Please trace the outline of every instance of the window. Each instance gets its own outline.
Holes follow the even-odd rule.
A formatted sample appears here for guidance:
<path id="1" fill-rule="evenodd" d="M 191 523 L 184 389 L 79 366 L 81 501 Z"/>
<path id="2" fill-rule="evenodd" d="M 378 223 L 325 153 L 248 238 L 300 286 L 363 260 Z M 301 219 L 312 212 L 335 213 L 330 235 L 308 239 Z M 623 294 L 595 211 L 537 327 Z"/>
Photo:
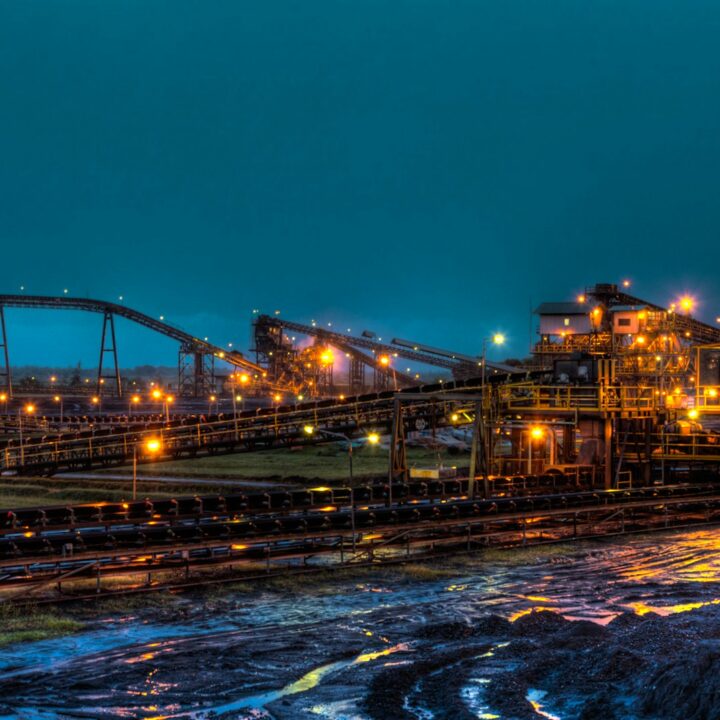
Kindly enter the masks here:
<path id="1" fill-rule="evenodd" d="M 618 326 L 621 327 L 629 327 L 631 324 L 631 319 L 629 318 L 618 318 Z"/>
<path id="2" fill-rule="evenodd" d="M 564 317 L 564 326 L 567 327 L 570 325 L 570 319 L 566 317 L 565 319 Z"/>

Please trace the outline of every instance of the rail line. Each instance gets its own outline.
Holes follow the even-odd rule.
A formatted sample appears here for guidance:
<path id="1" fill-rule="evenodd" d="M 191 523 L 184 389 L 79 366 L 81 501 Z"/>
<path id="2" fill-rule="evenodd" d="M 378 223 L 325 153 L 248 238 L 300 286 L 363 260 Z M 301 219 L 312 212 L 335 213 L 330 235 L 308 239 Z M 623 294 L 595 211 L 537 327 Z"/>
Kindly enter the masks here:
<path id="1" fill-rule="evenodd" d="M 219 581 L 216 575 L 197 572 L 206 569 L 222 569 L 228 581 L 283 572 L 301 572 L 309 568 L 322 569 L 427 558 L 443 553 L 475 550 L 489 546 L 551 542 L 717 522 L 720 511 L 720 494 L 713 485 L 685 485 L 628 490 L 497 497 L 486 500 L 455 499 L 408 499 L 404 502 L 356 508 L 346 505 L 323 510 L 217 517 L 206 523 L 198 519 L 158 525 L 113 526 L 111 532 L 95 527 L 77 528 L 72 532 L 44 531 L 18 537 L 6 532 L 0 540 L 0 591 L 10 591 L 1 599 L 27 601 L 31 592 L 54 584 L 61 593 L 78 580 L 95 584 L 93 597 L 102 591 L 102 578 L 143 576 L 143 580 L 129 591 L 168 588 L 180 589 Z M 98 536 L 93 548 L 86 540 Z"/>

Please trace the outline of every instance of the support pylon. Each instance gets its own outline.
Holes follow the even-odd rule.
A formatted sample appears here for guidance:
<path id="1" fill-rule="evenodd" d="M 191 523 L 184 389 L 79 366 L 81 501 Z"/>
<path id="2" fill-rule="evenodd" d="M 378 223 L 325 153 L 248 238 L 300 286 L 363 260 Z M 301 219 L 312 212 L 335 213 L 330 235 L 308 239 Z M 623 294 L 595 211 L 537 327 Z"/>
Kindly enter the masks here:
<path id="1" fill-rule="evenodd" d="M 407 482 L 408 476 L 406 453 L 405 436 L 402 405 L 400 399 L 396 398 L 394 399 L 392 437 L 390 445 L 390 482 Z"/>
<path id="2" fill-rule="evenodd" d="M 0 390 L 6 393 L 8 398 L 12 397 L 12 372 L 9 360 L 9 355 L 5 321 L 4 312 L 4 307 L 0 305 L 0 347 L 4 364 L 0 368 Z"/>
<path id="3" fill-rule="evenodd" d="M 120 373 L 118 362 L 116 340 L 113 314 L 109 312 L 105 312 L 103 322 L 100 353 L 98 368 L 97 385 L 97 394 L 101 395 L 108 379 L 114 381 L 117 397 L 122 396 L 122 389 Z M 104 361 L 105 357 L 109 352 L 112 356 L 114 373 L 110 375 L 103 375 Z"/>

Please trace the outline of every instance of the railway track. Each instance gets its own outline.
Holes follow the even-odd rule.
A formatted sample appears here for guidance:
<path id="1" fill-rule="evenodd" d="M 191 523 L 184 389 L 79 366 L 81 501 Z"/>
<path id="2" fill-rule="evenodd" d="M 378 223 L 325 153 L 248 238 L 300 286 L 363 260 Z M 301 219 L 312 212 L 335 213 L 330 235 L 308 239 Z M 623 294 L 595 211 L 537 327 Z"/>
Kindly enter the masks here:
<path id="1" fill-rule="evenodd" d="M 131 508 L 121 508 L 126 514 L 118 518 L 115 506 L 104 520 L 76 518 L 72 523 L 34 527 L 17 525 L 18 515 L 0 530 L 0 599 L 28 598 L 30 593 L 53 584 L 61 592 L 79 580 L 94 582 L 96 596 L 105 578 L 124 576 L 124 581 L 141 575 L 135 589 L 147 586 L 168 588 L 216 582 L 219 570 L 233 578 L 323 568 L 421 558 L 496 545 L 567 540 L 610 534 L 716 522 L 720 512 L 720 492 L 712 485 L 683 485 L 629 490 L 540 493 L 472 500 L 462 495 L 431 496 L 406 494 L 400 502 L 365 495 L 368 489 L 362 488 L 361 499 L 346 488 L 321 488 L 304 497 L 305 507 L 250 509 L 255 499 L 236 513 L 228 496 L 214 499 L 214 508 L 196 502 L 205 498 L 184 498 L 195 507 L 164 507 L 158 519 L 132 517 Z M 378 495 L 387 495 L 388 486 L 377 486 Z M 441 489 L 463 491 L 461 483 Z M 53 516 L 45 508 L 45 520 Z M 318 506 L 327 499 L 331 504 Z"/>

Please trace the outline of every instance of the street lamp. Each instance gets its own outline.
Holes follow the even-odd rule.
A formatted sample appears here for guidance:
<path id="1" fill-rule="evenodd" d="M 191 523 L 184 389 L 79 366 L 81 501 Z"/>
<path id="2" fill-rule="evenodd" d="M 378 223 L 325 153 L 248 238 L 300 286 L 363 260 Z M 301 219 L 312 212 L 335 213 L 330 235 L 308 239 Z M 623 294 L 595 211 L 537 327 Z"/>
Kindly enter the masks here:
<path id="1" fill-rule="evenodd" d="M 129 403 L 128 404 L 128 411 L 129 417 L 132 413 L 132 409 L 134 404 L 136 406 L 140 403 L 141 399 L 139 395 L 133 395 L 130 399 Z"/>
<path id="2" fill-rule="evenodd" d="M 533 441 L 544 439 L 545 435 L 545 428 L 536 425 L 531 427 L 528 434 L 528 446 L 527 469 L 528 476 L 532 474 L 532 453 Z"/>
<path id="3" fill-rule="evenodd" d="M 169 409 L 171 404 L 174 403 L 175 398 L 171 395 L 167 395 L 164 399 L 164 407 L 165 411 L 166 423 L 169 424 L 170 420 L 170 411 Z"/>
<path id="4" fill-rule="evenodd" d="M 212 405 L 213 403 L 217 403 L 217 396 L 213 394 L 209 396 L 208 415 L 212 415 Z M 216 412 L 218 411 L 217 404 L 216 405 Z"/>
<path id="5" fill-rule="evenodd" d="M 26 405 L 18 409 L 18 425 L 19 429 L 20 451 L 20 464 L 24 466 L 24 451 L 23 428 L 23 409 L 27 415 L 32 415 L 35 411 L 35 407 L 31 402 Z"/>
<path id="6" fill-rule="evenodd" d="M 133 446 L 133 471 L 132 494 L 132 499 L 136 501 L 137 491 L 137 473 L 138 447 L 139 443 L 135 443 Z M 162 450 L 162 444 L 160 440 L 155 438 L 149 438 L 144 444 L 144 448 L 147 454 L 151 456 L 157 455 Z"/>
<path id="7" fill-rule="evenodd" d="M 62 423 L 64 415 L 63 406 L 63 400 L 62 396 L 58 395 L 55 395 L 53 399 L 55 400 L 53 401 L 59 404 L 60 414 L 60 422 Z"/>
<path id="8" fill-rule="evenodd" d="M 0 400 L 4 405 L 4 414 L 7 415 L 8 413 L 8 406 L 9 396 L 7 392 L 4 392 L 0 393 Z"/>
<path id="9" fill-rule="evenodd" d="M 486 397 L 485 392 L 487 369 L 486 363 L 487 359 L 487 349 L 488 343 L 499 347 L 505 343 L 505 336 L 501 333 L 495 333 L 491 336 L 483 338 L 482 344 L 481 377 L 481 400 L 477 411 L 480 415 L 476 423 L 476 432 L 482 429 L 483 451 L 483 493 L 485 497 L 489 497 L 489 485 L 488 478 L 490 446 L 485 417 Z M 469 494 L 472 499 L 475 495 L 475 475 L 476 469 L 475 448 L 478 440 L 474 437 L 469 476 Z"/>
<path id="10" fill-rule="evenodd" d="M 397 390 L 397 376 L 395 370 L 391 365 L 391 359 L 389 355 L 383 354 L 378 357 L 378 364 L 384 369 L 388 370 L 392 370 L 393 384 L 394 389 Z"/>
<path id="11" fill-rule="evenodd" d="M 101 412 L 101 397 L 96 395 L 91 398 L 91 403 L 97 408 L 98 414 Z"/>

